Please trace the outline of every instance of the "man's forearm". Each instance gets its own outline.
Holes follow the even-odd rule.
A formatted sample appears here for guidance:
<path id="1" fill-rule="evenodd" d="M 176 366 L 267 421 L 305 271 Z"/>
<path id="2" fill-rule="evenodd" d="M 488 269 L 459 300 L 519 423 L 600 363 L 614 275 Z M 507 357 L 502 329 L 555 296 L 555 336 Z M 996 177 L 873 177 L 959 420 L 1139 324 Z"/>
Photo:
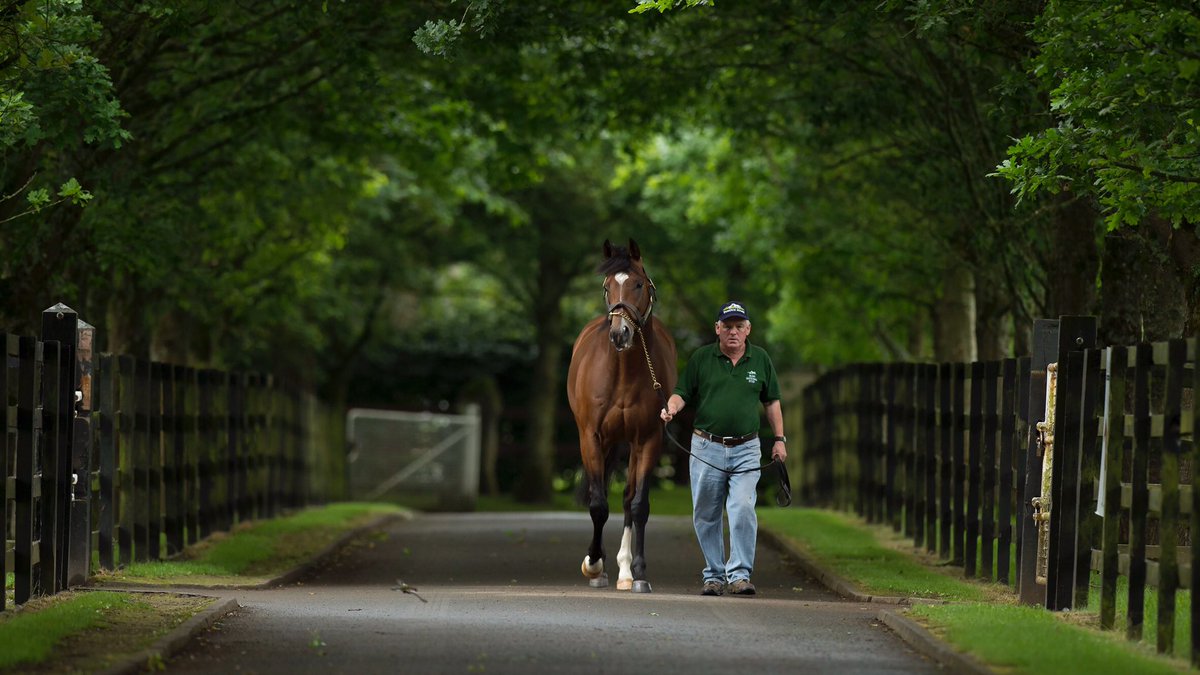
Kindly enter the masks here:
<path id="1" fill-rule="evenodd" d="M 765 404 L 765 410 L 767 419 L 770 426 L 776 437 L 780 437 L 784 436 L 783 416 L 781 410 L 781 404 L 779 400 L 775 400 Z"/>

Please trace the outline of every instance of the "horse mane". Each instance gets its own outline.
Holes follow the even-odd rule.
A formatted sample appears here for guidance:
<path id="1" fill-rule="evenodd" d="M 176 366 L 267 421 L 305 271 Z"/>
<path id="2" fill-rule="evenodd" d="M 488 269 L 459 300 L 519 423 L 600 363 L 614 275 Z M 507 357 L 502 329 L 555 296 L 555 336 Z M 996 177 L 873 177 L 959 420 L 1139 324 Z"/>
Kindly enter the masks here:
<path id="1" fill-rule="evenodd" d="M 604 259 L 597 268 L 597 273 L 604 276 L 607 276 L 621 272 L 628 272 L 634 270 L 634 262 L 628 248 L 623 246 L 614 246 L 612 254 L 610 257 Z"/>

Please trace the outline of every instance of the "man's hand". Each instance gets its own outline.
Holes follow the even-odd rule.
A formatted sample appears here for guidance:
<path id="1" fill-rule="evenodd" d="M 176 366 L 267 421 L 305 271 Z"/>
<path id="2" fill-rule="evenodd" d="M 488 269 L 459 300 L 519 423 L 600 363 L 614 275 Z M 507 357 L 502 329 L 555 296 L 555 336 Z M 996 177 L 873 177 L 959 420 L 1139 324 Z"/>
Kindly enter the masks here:
<path id="1" fill-rule="evenodd" d="M 683 409 L 686 404 L 683 398 L 676 394 L 672 394 L 660 412 L 660 418 L 665 422 L 669 422 Z"/>
<path id="2" fill-rule="evenodd" d="M 772 458 L 782 462 L 786 461 L 787 455 L 786 444 L 782 441 L 775 441 L 772 450 Z"/>

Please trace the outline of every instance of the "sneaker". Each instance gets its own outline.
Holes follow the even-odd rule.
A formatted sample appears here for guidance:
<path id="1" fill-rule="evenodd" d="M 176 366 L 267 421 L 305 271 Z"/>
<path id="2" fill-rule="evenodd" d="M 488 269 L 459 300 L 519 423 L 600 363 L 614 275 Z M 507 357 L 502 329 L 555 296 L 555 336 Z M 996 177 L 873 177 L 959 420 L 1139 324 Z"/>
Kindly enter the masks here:
<path id="1" fill-rule="evenodd" d="M 724 584 L 718 581 L 712 580 L 704 582 L 700 595 L 707 596 L 719 596 L 723 594 L 724 590 Z"/>
<path id="2" fill-rule="evenodd" d="M 730 593 L 736 595 L 756 595 L 756 587 L 747 579 L 740 579 L 730 583 Z"/>

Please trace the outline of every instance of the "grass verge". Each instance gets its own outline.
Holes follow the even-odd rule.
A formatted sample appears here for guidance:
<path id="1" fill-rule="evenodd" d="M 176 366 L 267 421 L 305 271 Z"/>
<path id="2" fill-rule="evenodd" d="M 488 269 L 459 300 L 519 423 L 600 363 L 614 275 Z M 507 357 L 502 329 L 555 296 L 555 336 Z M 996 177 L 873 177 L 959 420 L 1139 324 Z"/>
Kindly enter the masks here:
<path id="1" fill-rule="evenodd" d="M 1190 653 L 1191 635 L 1191 593 L 1181 589 L 1176 593 L 1174 617 L 1173 654 L 1180 658 L 1187 658 Z M 1141 642 L 1153 649 L 1157 642 L 1159 593 L 1157 589 L 1147 586 L 1144 590 L 1144 616 Z M 1115 634 L 1125 635 L 1128 628 L 1129 585 L 1127 577 L 1118 575 L 1116 591 Z M 1094 617 L 1096 626 L 1099 626 L 1099 620 L 1101 585 L 1101 574 L 1097 571 L 1093 571 L 1090 578 L 1089 601 L 1086 611 Z"/>
<path id="2" fill-rule="evenodd" d="M 217 533 L 187 548 L 179 557 L 164 561 L 129 564 L 116 572 L 104 572 L 95 576 L 96 582 L 117 581 L 157 584 L 219 585 L 223 584 L 254 585 L 265 582 L 308 561 L 347 533 L 382 515 L 404 512 L 402 508 L 389 504 L 355 503 L 338 503 L 304 510 L 286 517 L 242 524 L 229 533 Z"/>
<path id="3" fill-rule="evenodd" d="M 50 597 L 33 599 L 18 612 L 7 612 L 0 616 L 0 672 L 47 673 L 99 671 L 116 664 L 118 660 L 147 648 L 157 639 L 212 603 L 215 599 L 171 594 L 134 594 L 110 592 L 65 592 Z"/>
<path id="4" fill-rule="evenodd" d="M 869 525 L 857 517 L 842 512 L 800 508 L 778 509 L 760 508 L 758 522 L 785 537 L 827 569 L 832 570 L 865 593 L 936 598 L 955 602 L 951 604 L 915 606 L 909 615 L 955 648 L 1007 673 L 1053 674 L 1068 672 L 1109 673 L 1176 673 L 1188 670 L 1186 662 L 1154 654 L 1151 593 L 1147 593 L 1146 642 L 1134 643 L 1124 640 L 1124 631 L 1100 631 L 1097 610 L 1052 613 L 1037 607 L 1019 606 L 1010 585 L 964 579 L 961 566 L 947 565 L 911 545 L 911 540 L 896 534 L 889 527 Z M 1178 646 L 1184 642 L 1184 625 L 1177 625 L 1176 654 L 1186 654 Z M 1118 617 L 1122 615 L 1127 590 L 1123 586 L 1118 593 Z M 1098 577 L 1093 584 L 1093 607 L 1098 607 Z M 1185 611 L 1182 594 L 1178 595 L 1177 620 Z"/>
<path id="5" fill-rule="evenodd" d="M 1177 673 L 1187 671 L 1186 664 L 1158 656 L 1144 646 L 1126 642 L 1118 634 L 1081 628 L 1042 608 L 1023 606 L 1002 606 L 971 603 L 913 607 L 911 615 L 945 640 L 994 667 L 1032 675 L 1059 675 L 1063 673 L 1088 673 L 1092 675 L 1110 675 Z"/>
<path id="6" fill-rule="evenodd" d="M 759 510 L 759 522 L 788 539 L 828 570 L 833 570 L 868 594 L 966 601 L 979 601 L 991 598 L 995 591 L 984 584 L 966 581 L 951 568 L 938 568 L 923 563 L 912 555 L 879 542 L 876 533 L 851 516 L 838 512 L 804 508 L 764 508 Z"/>

